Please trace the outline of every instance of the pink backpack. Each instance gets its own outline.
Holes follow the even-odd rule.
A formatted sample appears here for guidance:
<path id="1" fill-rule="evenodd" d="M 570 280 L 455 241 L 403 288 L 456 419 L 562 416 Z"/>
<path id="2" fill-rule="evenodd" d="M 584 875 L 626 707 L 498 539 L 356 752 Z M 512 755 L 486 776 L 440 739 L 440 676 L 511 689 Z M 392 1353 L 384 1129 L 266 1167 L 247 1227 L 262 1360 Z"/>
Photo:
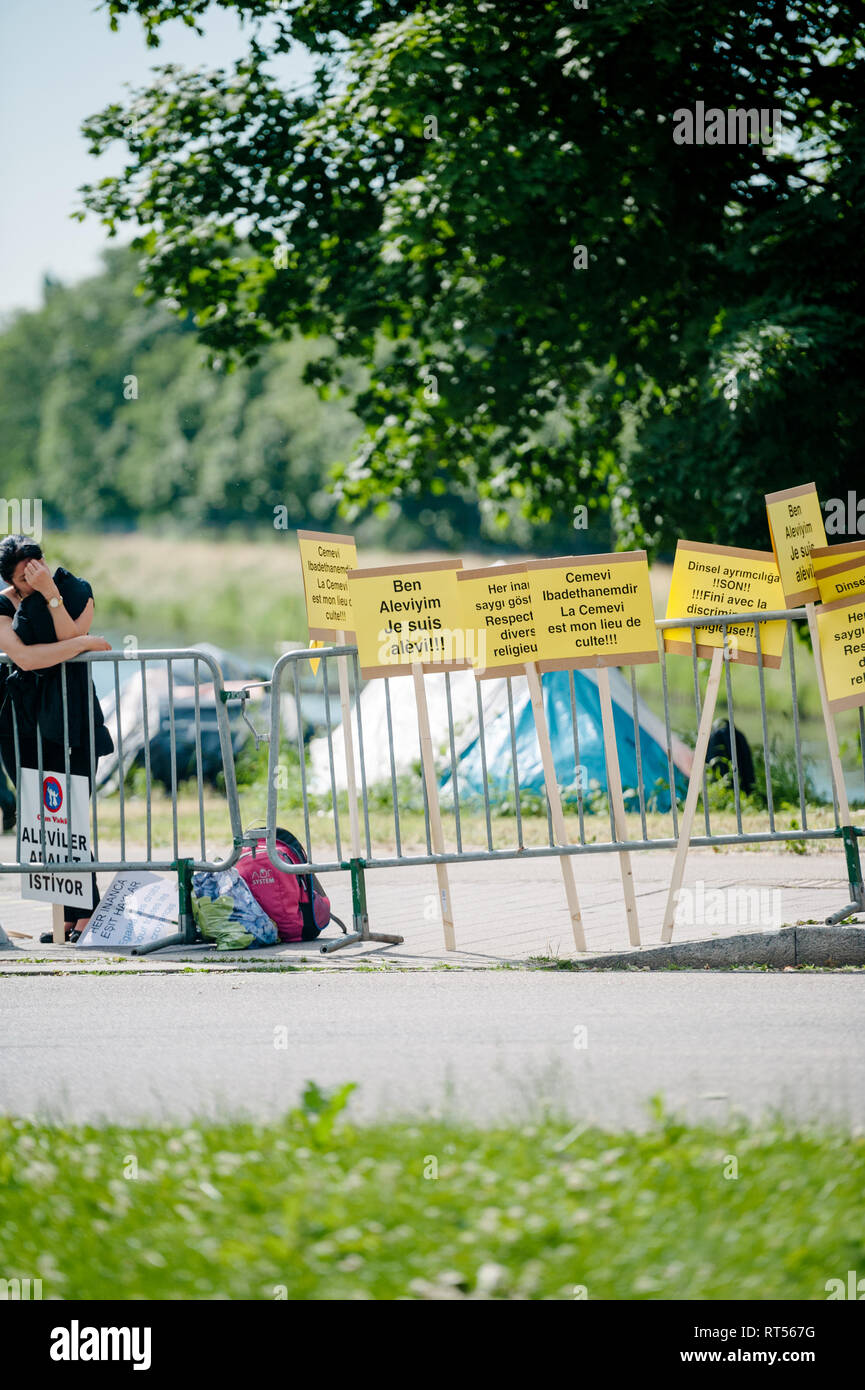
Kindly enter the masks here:
<path id="1" fill-rule="evenodd" d="M 292 874 L 281 872 L 272 865 L 267 854 L 265 828 L 257 828 L 248 833 L 259 837 L 254 844 L 245 847 L 235 867 L 266 914 L 276 925 L 280 941 L 313 941 L 329 924 L 332 916 L 329 900 L 314 873 Z M 295 835 L 277 827 L 276 836 L 279 856 L 287 862 L 295 864 L 307 863 L 306 853 Z M 345 930 L 344 924 L 334 917 L 335 921 Z"/>

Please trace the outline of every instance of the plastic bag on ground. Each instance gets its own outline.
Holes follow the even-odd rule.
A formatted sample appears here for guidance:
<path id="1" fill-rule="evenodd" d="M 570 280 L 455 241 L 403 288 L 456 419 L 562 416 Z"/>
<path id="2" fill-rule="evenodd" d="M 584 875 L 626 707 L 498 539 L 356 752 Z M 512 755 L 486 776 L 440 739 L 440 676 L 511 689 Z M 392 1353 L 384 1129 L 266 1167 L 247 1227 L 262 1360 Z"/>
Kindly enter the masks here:
<path id="1" fill-rule="evenodd" d="M 192 883 L 193 901 L 193 915 L 198 928 L 204 938 L 215 942 L 219 950 L 243 949 L 276 944 L 279 938 L 276 925 L 264 912 L 234 868 L 218 871 L 204 871 L 194 874 Z"/>

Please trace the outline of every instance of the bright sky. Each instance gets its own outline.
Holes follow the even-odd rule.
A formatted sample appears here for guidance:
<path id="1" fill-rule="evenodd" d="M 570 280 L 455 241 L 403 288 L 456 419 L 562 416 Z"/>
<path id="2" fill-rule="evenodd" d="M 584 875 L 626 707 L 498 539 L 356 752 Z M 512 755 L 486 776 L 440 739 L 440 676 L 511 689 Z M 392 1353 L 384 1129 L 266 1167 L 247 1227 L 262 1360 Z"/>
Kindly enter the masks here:
<path id="1" fill-rule="evenodd" d="M 124 82 L 143 86 L 153 65 L 172 62 L 188 67 L 223 67 L 246 50 L 234 13 L 215 9 L 206 18 L 206 36 L 201 39 L 179 21 L 165 27 L 160 48 L 147 50 L 137 17 L 121 18 L 119 32 L 111 33 L 106 15 L 95 0 L 2 0 L 0 7 L 0 317 L 17 308 L 35 308 L 41 303 L 42 278 L 45 273 L 69 283 L 98 271 L 100 250 L 110 243 L 97 218 L 91 215 L 81 224 L 68 216 L 80 202 L 76 189 L 122 167 L 119 146 L 98 160 L 89 155 L 79 128 L 83 118 L 124 97 Z M 301 82 L 311 69 L 308 56 L 300 49 L 274 69 L 290 81 Z"/>

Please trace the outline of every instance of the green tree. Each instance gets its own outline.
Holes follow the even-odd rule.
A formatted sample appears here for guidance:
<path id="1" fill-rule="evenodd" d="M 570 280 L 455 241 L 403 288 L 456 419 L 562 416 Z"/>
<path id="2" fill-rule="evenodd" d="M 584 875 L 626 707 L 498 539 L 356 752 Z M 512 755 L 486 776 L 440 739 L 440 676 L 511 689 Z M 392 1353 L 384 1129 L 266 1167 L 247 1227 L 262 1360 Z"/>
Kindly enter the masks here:
<path id="1" fill-rule="evenodd" d="M 129 149 L 125 171 L 85 190 L 85 202 L 113 230 L 134 225 L 147 290 L 180 306 L 217 360 L 253 361 L 267 343 L 298 331 L 335 345 L 307 369 L 307 380 L 328 389 L 353 358 L 369 375 L 353 406 L 367 429 L 363 443 L 341 477 L 342 496 L 360 503 L 408 495 L 440 498 L 461 487 L 492 504 L 515 497 L 540 520 L 568 516 L 575 504 L 611 509 L 619 540 L 668 547 L 680 533 L 767 545 L 763 491 L 814 478 L 826 497 L 862 472 L 863 190 L 863 11 L 860 3 L 704 0 L 608 0 L 582 8 L 539 0 L 447 3 L 218 0 L 238 12 L 250 31 L 249 54 L 229 72 L 159 68 L 150 87 L 90 118 L 85 127 L 96 153 L 118 139 Z M 682 145 L 673 140 L 673 113 L 700 100 L 712 107 L 781 109 L 784 133 L 776 150 L 757 144 Z M 155 47 L 166 19 L 204 22 L 209 0 L 105 0 L 112 24 L 137 13 Z M 284 91 L 268 66 L 293 43 L 305 44 L 317 61 L 311 91 Z"/>
<path id="2" fill-rule="evenodd" d="M 241 524 L 248 529 L 273 527 L 276 506 L 287 527 L 340 525 L 330 476 L 335 460 L 347 457 L 362 428 L 351 400 L 367 383 L 359 367 L 348 362 L 342 380 L 345 394 L 327 401 L 301 379 L 306 365 L 322 353 L 322 341 L 294 338 L 269 344 L 258 360 L 233 370 L 208 368 L 190 316 L 181 317 L 135 293 L 138 262 L 127 250 L 110 251 L 104 273 L 69 288 L 47 281 L 43 308 L 18 314 L 0 333 L 0 425 L 4 448 L 3 487 L 6 496 L 40 497 L 46 525 L 161 525 L 166 518 L 182 529 Z M 399 546 L 487 547 L 495 528 L 466 488 L 434 506 L 426 496 L 366 509 L 353 526 L 364 543 Z M 572 545 L 567 519 L 542 537 L 553 550 Z M 512 523 L 505 538 L 509 548 L 538 539 Z M 585 541 L 600 549 L 606 538 L 598 535 Z"/>

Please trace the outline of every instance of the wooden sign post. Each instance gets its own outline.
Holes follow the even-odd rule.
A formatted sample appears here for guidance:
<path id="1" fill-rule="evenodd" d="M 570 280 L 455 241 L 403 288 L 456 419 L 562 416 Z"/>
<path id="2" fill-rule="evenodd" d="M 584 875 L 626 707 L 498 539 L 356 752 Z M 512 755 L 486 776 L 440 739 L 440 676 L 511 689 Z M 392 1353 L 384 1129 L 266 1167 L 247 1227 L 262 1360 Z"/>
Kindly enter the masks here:
<path id="1" fill-rule="evenodd" d="M 569 842 L 543 701 L 542 687 L 536 663 L 537 643 L 529 580 L 523 563 L 459 571 L 457 577 L 466 634 L 475 634 L 471 645 L 476 679 L 526 674 L 554 836 L 558 845 L 567 846 Z M 575 947 L 580 953 L 587 950 L 572 857 L 563 854 L 559 859 Z"/>
<path id="2" fill-rule="evenodd" d="M 427 801 L 429 814 L 431 843 L 436 854 L 445 854 L 445 849 L 436 772 L 432 746 L 427 699 L 423 676 L 423 665 L 417 662 L 412 664 L 412 672 L 417 709 L 421 756 L 424 780 L 427 790 Z M 438 861 L 435 866 L 443 931 L 446 950 L 456 950 L 454 922 L 447 865 Z"/>
<path id="3" fill-rule="evenodd" d="M 353 626 L 347 573 L 357 565 L 355 540 L 351 536 L 303 531 L 297 531 L 310 636 L 317 641 L 331 640 L 342 647 L 347 644 L 347 634 L 353 639 Z M 348 659 L 341 657 L 336 660 L 346 763 L 346 776 L 352 857 L 361 858 L 361 846 Z"/>
<path id="4" fill-rule="evenodd" d="M 534 720 L 542 761 L 545 785 L 554 835 L 560 845 L 565 846 L 570 843 L 567 831 L 543 701 L 542 685 L 536 663 L 530 661 L 525 667 Z M 575 946 L 578 951 L 585 952 L 587 948 L 575 878 L 572 856 L 563 855 L 559 859 Z"/>
<path id="5" fill-rule="evenodd" d="M 53 944 L 64 944 L 66 940 L 65 931 L 64 905 L 60 903 L 52 903 L 52 930 Z"/>
<path id="6" fill-rule="evenodd" d="M 604 667 L 598 670 L 598 684 L 601 706 L 608 788 L 617 839 L 627 841 L 627 827 L 616 738 L 608 669 Z M 641 944 L 630 851 L 623 850 L 618 853 L 630 943 L 635 946 Z"/>
<path id="7" fill-rule="evenodd" d="M 445 854 L 438 789 L 423 673 L 468 668 L 471 664 L 462 654 L 456 656 L 454 634 L 461 630 L 456 574 L 461 568 L 461 560 L 442 561 L 349 570 L 348 579 L 362 674 L 366 679 L 412 675 L 416 699 L 420 749 L 429 817 L 430 839 L 435 855 Z M 456 945 L 447 864 L 438 861 L 436 871 L 446 950 L 454 950 Z"/>
<path id="8" fill-rule="evenodd" d="M 726 643 L 722 625 L 695 626 L 693 646 L 690 628 L 663 629 L 666 652 L 712 658 L 703 703 L 685 805 L 679 826 L 677 847 L 662 926 L 661 942 L 671 942 L 678 896 L 681 889 L 694 819 L 702 785 L 707 747 L 715 712 L 724 659 L 755 665 L 777 668 L 781 665 L 786 628 L 783 620 L 758 624 L 731 622 L 727 627 Z M 784 605 L 779 573 L 773 553 L 683 541 L 678 541 L 667 605 L 667 618 L 692 618 L 701 616 L 780 610 Z M 758 655 L 755 628 L 760 627 L 760 651 Z"/>
<path id="9" fill-rule="evenodd" d="M 625 842 L 628 838 L 608 671 L 608 667 L 658 662 L 658 654 L 646 552 L 636 551 L 530 561 L 526 563 L 537 639 L 537 671 L 597 668 L 604 741 L 608 790 L 617 840 Z M 630 853 L 623 849 L 618 853 L 630 944 L 641 944 Z"/>

